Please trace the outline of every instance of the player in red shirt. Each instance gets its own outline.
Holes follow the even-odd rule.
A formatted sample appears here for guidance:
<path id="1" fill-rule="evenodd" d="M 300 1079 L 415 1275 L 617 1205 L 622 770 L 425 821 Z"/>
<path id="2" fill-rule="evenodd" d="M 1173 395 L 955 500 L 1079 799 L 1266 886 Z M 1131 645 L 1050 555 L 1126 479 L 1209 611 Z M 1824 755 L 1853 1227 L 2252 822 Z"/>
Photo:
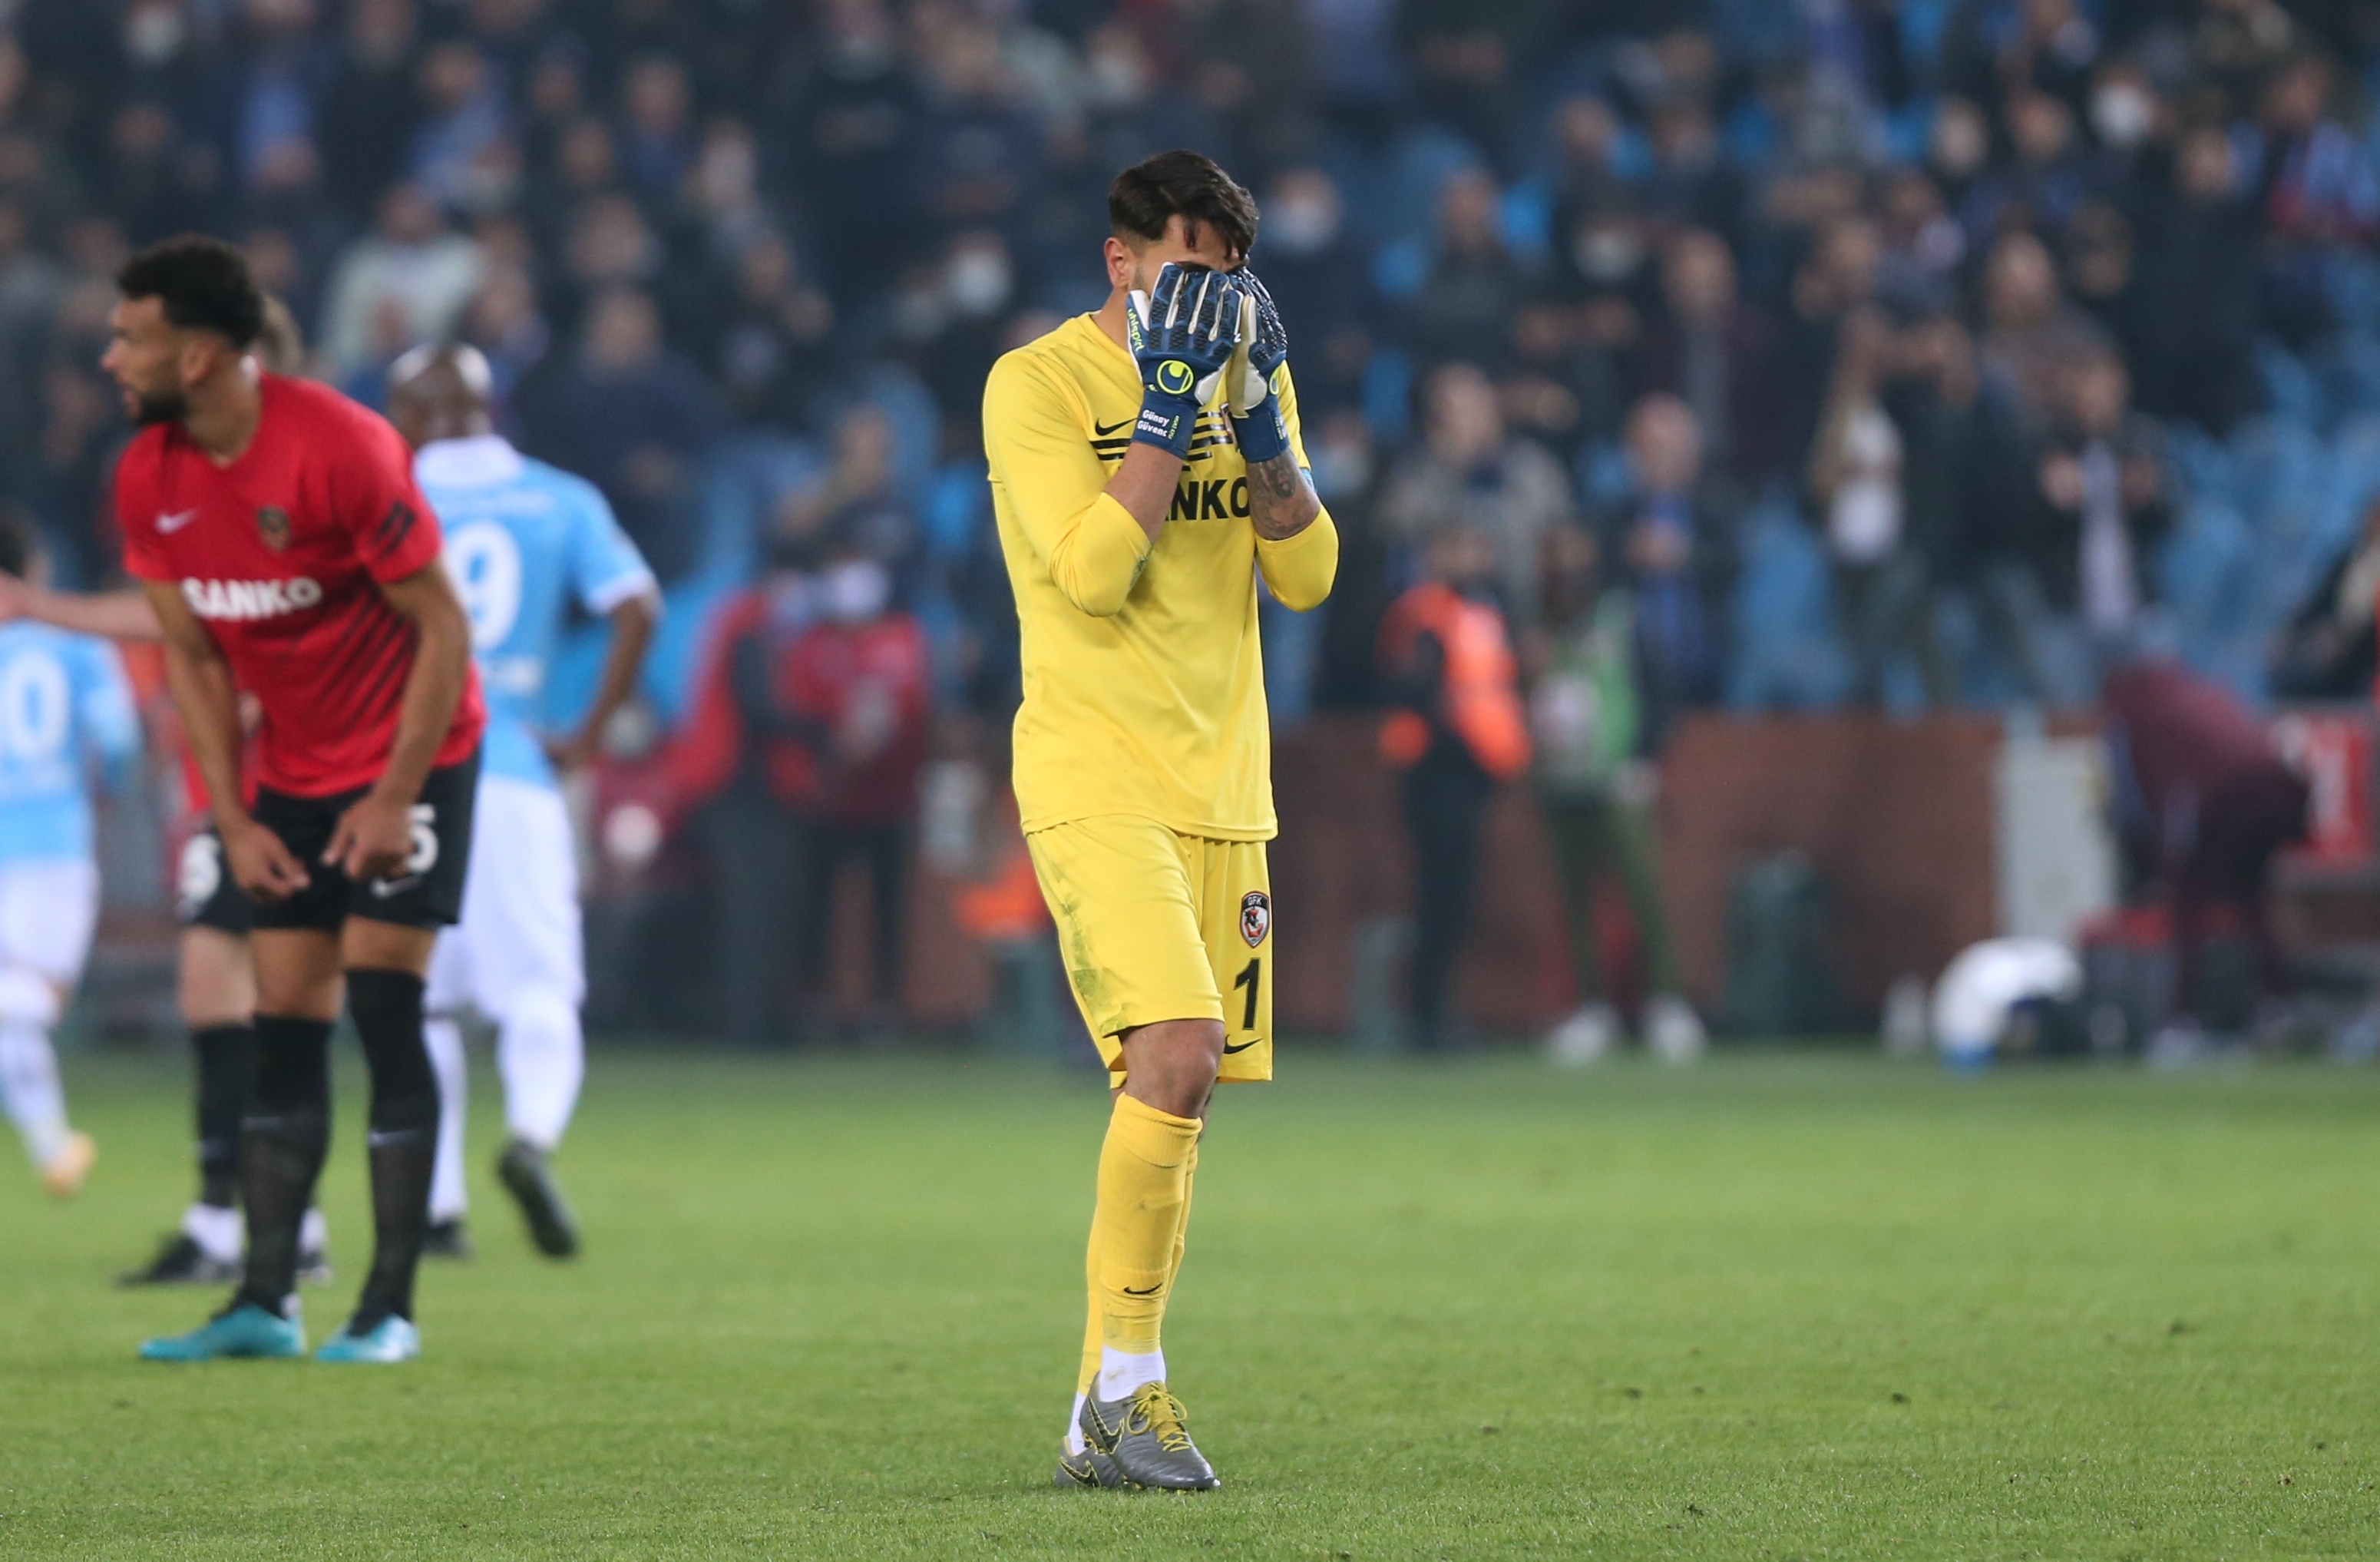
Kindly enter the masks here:
<path id="1" fill-rule="evenodd" d="M 353 1318 L 317 1359 L 393 1362 L 419 1354 L 411 1296 L 427 1221 L 439 1098 L 423 1036 L 423 977 L 437 934 L 459 913 L 483 714 L 463 608 L 440 563 L 440 528 L 414 483 L 408 450 L 386 421 L 325 387 L 262 372 L 250 351 L 263 326 L 264 300 L 238 251 L 214 239 L 186 236 L 143 250 L 123 267 L 105 364 L 142 429 L 118 463 L 115 495 L 128 572 L 140 581 L 165 635 L 167 681 L 205 781 L 228 873 L 255 899 L 256 1061 L 240 1169 L 249 1245 L 245 1279 L 230 1304 L 200 1330 L 143 1344 L 147 1360 L 295 1356 L 306 1348 L 294 1287 L 300 1225 L 328 1146 L 328 1041 L 344 995 L 363 1043 L 371 1082 L 369 1148 L 376 1254 Z M 237 689 L 252 691 L 263 709 L 252 804 L 242 786 Z"/>

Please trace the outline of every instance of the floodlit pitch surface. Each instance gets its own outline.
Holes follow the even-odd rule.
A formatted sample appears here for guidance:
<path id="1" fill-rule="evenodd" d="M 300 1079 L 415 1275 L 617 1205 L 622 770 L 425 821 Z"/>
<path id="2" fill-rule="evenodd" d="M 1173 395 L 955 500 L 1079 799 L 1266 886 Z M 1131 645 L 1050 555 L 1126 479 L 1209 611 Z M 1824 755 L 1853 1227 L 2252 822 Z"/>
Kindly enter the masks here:
<path id="1" fill-rule="evenodd" d="M 2380 1533 L 2380 1076 L 2307 1065 L 2185 1077 L 2045 1070 L 1966 1080 L 1859 1058 L 1731 1056 L 1682 1074 L 1634 1062 L 1564 1076 L 1520 1060 L 1368 1069 L 1287 1048 L 1283 1085 L 1227 1092 L 1209 1138 L 1169 1357 L 1225 1490 L 1199 1498 L 1052 1491 L 1048 1484 L 1079 1332 L 1079 1263 L 1103 1099 L 1089 1080 L 1010 1067 L 601 1055 L 565 1167 L 589 1228 L 589 1256 L 568 1268 L 537 1263 L 485 1170 L 499 1117 L 485 1095 L 474 1117 L 477 1263 L 432 1268 L 422 1288 L 426 1360 L 399 1369 L 135 1363 L 136 1338 L 195 1323 L 213 1296 L 109 1289 L 186 1193 L 180 1073 L 159 1063 L 82 1062 L 69 1082 L 103 1153 L 89 1196 L 56 1209 L 15 1174 L 0 1189 L 0 1555 L 79 1556 L 1196 1556 L 2196 1557 L 2374 1556 Z M 366 1248 L 354 1071 L 326 1187 L 341 1281 L 307 1298 L 315 1336 L 337 1324 Z"/>

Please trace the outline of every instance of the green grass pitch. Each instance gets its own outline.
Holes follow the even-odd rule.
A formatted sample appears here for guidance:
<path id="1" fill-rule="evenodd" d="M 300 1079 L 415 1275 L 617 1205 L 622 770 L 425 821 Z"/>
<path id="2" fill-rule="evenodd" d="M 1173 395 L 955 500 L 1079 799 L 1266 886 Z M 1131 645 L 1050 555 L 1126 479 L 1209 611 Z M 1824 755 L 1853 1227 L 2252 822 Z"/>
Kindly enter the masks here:
<path id="1" fill-rule="evenodd" d="M 2380 1076 L 2301 1066 L 2184 1077 L 2018 1071 L 1971 1080 L 1864 1058 L 1734 1056 L 1683 1073 L 1633 1063 L 1561 1076 L 1523 1060 L 1372 1068 L 1289 1048 L 1281 1084 L 1224 1092 L 1205 1152 L 1186 1271 L 1167 1335 L 1176 1384 L 1227 1488 L 1203 1498 L 1051 1491 L 1048 1483 L 1079 1336 L 1080 1258 L 1104 1100 L 1085 1078 L 933 1058 L 873 1063 L 601 1055 L 564 1165 L 589 1232 L 587 1258 L 565 1268 L 535 1261 L 486 1168 L 498 1117 L 485 1093 L 473 1121 L 478 1263 L 430 1270 L 420 1301 L 427 1358 L 399 1370 L 274 1364 L 159 1368 L 131 1359 L 139 1336 L 194 1324 L 214 1296 L 110 1289 L 187 1197 L 181 1071 L 160 1060 L 79 1059 L 69 1085 L 103 1155 L 86 1198 L 54 1208 L 18 1174 L 0 1189 L 0 1556 L 486 1556 L 2119 1558 L 2369 1556 L 2380 1552 Z M 348 1072 L 326 1195 L 341 1280 L 306 1299 L 315 1336 L 340 1322 L 366 1249 L 356 1075 Z"/>

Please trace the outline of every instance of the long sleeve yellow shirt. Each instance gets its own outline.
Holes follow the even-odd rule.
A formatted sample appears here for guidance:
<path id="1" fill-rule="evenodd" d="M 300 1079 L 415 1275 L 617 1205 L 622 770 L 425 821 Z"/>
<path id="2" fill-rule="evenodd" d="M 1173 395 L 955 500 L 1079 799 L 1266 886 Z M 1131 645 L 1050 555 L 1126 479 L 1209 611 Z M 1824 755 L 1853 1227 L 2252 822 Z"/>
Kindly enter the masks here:
<path id="1" fill-rule="evenodd" d="M 1307 611 L 1327 598 L 1336 571 L 1339 540 L 1328 512 L 1287 542 L 1260 540 L 1252 529 L 1246 470 L 1220 398 L 1204 409 L 1167 523 L 1154 543 L 1105 487 L 1126 453 L 1143 392 L 1134 360 L 1087 315 L 1002 356 L 987 381 L 983 421 L 995 516 L 1020 619 L 1024 696 L 1014 726 L 1014 782 L 1025 830 L 1111 813 L 1150 818 L 1180 833 L 1219 839 L 1269 839 L 1276 832 L 1256 593 L 1257 574 L 1287 607 Z M 1294 391 L 1284 373 L 1280 396 L 1293 453 L 1305 464 Z"/>

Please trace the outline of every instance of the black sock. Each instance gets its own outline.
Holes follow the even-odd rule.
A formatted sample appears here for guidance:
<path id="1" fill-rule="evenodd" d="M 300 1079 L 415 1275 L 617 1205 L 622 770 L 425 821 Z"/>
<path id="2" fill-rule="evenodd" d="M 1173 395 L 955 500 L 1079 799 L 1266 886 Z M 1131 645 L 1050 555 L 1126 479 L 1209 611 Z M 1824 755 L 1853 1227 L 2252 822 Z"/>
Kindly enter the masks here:
<path id="1" fill-rule="evenodd" d="M 423 979 L 405 972 L 367 969 L 347 971 L 349 1004 L 362 1043 L 370 1078 L 370 1162 L 375 1227 L 375 1253 L 354 1321 L 360 1333 L 389 1314 L 412 1318 L 414 1280 L 425 1236 L 438 1130 L 439 1092 L 423 1035 Z"/>
<path id="2" fill-rule="evenodd" d="M 329 1021 L 260 1014 L 255 1021 L 255 1064 L 248 1115 L 242 1120 L 239 1140 L 242 1197 L 246 1206 L 248 1251 L 240 1298 L 279 1313 L 294 1289 L 300 1228 L 327 1151 L 330 1129 Z"/>
<path id="3" fill-rule="evenodd" d="M 200 1027 L 192 1032 L 196 1067 L 196 1126 L 200 1203 L 230 1209 L 237 1200 L 240 1167 L 240 1128 L 256 1064 L 256 1027 L 252 1022 Z"/>

